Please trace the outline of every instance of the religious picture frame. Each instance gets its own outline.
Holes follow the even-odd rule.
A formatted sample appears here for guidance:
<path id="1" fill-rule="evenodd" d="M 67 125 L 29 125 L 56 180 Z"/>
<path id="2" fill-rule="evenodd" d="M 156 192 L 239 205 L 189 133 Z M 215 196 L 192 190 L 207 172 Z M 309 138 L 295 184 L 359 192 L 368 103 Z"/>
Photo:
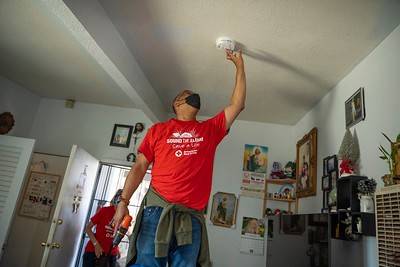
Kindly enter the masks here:
<path id="1" fill-rule="evenodd" d="M 296 165 L 299 168 L 296 168 L 296 194 L 298 198 L 307 197 L 316 195 L 317 181 L 317 136 L 318 132 L 317 128 L 313 128 L 310 132 L 305 135 L 302 139 L 297 142 L 297 149 L 296 156 L 297 154 Z"/>
<path id="2" fill-rule="evenodd" d="M 218 192 L 213 195 L 210 217 L 211 222 L 215 225 L 230 228 L 236 225 L 237 202 L 238 202 L 236 195 L 232 193 Z"/>

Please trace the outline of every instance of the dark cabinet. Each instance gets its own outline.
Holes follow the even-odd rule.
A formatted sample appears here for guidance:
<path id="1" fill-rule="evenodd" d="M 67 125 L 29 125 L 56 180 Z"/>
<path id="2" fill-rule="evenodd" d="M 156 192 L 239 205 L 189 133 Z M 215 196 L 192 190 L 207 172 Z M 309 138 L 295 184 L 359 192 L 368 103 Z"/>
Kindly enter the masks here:
<path id="1" fill-rule="evenodd" d="M 331 237 L 337 239 L 353 241 L 361 239 L 362 235 L 371 236 L 376 236 L 375 223 L 375 213 L 368 213 L 360 212 L 360 201 L 358 197 L 358 193 L 357 186 L 359 181 L 369 179 L 364 176 L 349 176 L 340 178 L 337 182 L 337 212 L 330 213 L 331 225 Z"/>

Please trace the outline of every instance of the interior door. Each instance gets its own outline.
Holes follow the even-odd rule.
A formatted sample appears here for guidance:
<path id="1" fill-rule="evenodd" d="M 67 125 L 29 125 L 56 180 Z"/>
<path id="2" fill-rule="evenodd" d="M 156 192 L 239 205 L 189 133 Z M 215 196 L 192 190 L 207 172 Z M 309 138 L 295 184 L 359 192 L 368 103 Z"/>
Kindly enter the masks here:
<path id="1" fill-rule="evenodd" d="M 73 145 L 66 171 L 61 187 L 47 241 L 41 243 L 45 248 L 41 264 L 41 266 L 53 267 L 74 266 L 79 248 L 80 239 L 83 232 L 94 186 L 99 164 L 99 161 L 77 145 Z"/>
<path id="2" fill-rule="evenodd" d="M 0 135 L 0 250 L 0 260 L 2 255 L 3 247 L 9 228 L 10 222 L 13 216 L 15 210 L 16 204 L 30 160 L 34 146 L 35 140 L 10 136 Z"/>

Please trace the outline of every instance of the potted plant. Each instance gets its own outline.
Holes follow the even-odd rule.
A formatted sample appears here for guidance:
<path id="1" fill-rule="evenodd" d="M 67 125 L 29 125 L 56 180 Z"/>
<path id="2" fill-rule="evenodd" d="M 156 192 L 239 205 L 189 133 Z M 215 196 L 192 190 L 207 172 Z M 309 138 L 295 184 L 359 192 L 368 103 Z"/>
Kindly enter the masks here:
<path id="1" fill-rule="evenodd" d="M 358 195 L 358 196 L 360 200 L 360 211 L 363 212 L 373 213 L 374 211 L 374 207 L 373 196 L 375 192 L 377 183 L 374 179 L 366 179 L 364 180 L 360 180 L 357 185 Z"/>
<path id="2" fill-rule="evenodd" d="M 383 181 L 385 186 L 389 186 L 400 182 L 398 177 L 396 177 L 395 163 L 396 161 L 396 150 L 394 149 L 396 142 L 392 141 L 385 133 L 381 133 L 389 142 L 391 146 L 390 153 L 381 144 L 379 147 L 381 154 L 380 158 L 385 161 L 387 162 L 389 169 L 389 173 L 384 175 L 382 178 Z M 397 138 L 397 142 L 399 142 L 400 140 L 400 134 Z"/>

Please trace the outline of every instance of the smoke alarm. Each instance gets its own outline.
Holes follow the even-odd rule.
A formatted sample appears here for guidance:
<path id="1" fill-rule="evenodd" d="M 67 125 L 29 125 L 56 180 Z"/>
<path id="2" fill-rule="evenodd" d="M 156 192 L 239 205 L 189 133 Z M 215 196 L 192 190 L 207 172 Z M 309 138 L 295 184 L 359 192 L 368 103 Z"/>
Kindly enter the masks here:
<path id="1" fill-rule="evenodd" d="M 232 39 L 228 37 L 219 37 L 216 41 L 216 46 L 218 49 L 229 50 L 234 51 L 235 50 L 236 42 Z"/>

